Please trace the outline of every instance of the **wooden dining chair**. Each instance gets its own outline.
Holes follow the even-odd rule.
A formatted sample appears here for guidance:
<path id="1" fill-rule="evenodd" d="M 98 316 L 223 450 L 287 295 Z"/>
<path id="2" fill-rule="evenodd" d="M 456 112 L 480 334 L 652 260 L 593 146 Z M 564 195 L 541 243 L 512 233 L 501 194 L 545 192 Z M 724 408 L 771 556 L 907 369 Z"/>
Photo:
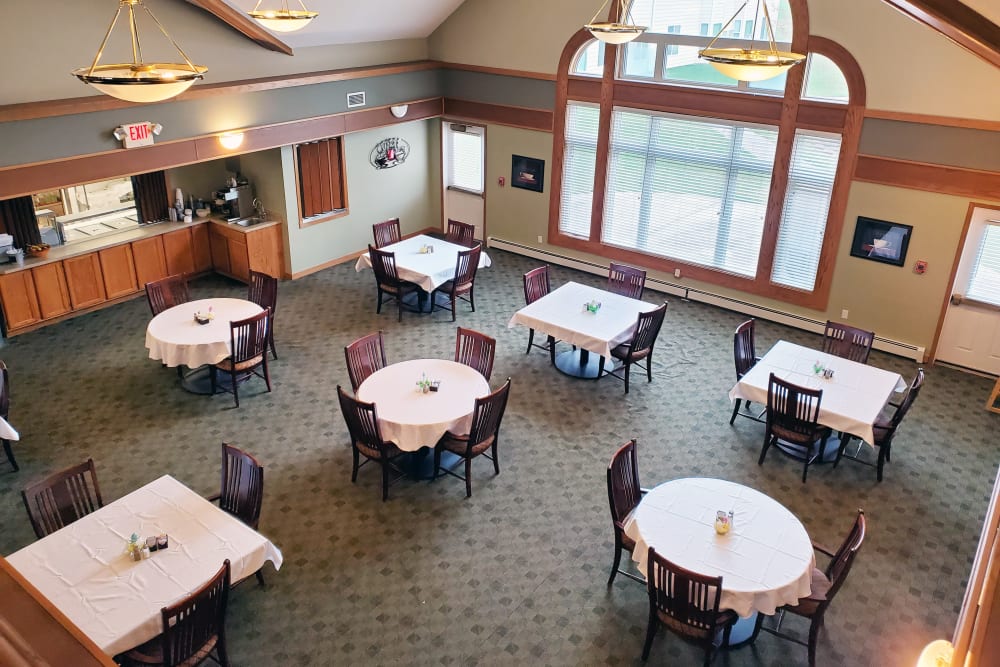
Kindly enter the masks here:
<path id="1" fill-rule="evenodd" d="M 766 430 L 763 445 L 758 464 L 762 465 L 770 447 L 781 440 L 783 444 L 779 449 L 787 455 L 804 463 L 802 482 L 805 483 L 810 464 L 824 461 L 827 442 L 832 430 L 817 423 L 823 391 L 806 388 L 785 381 L 771 373 L 769 379 L 766 415 Z"/>
<path id="2" fill-rule="evenodd" d="M 277 360 L 274 338 L 274 323 L 276 310 L 278 279 L 265 273 L 251 270 L 248 288 L 248 300 L 265 309 L 270 309 L 270 315 L 268 337 L 272 356 Z"/>
<path id="3" fill-rule="evenodd" d="M 609 269 L 607 291 L 634 299 L 641 300 L 646 278 L 646 271 L 622 264 L 611 263 Z"/>
<path id="4" fill-rule="evenodd" d="M 379 330 L 357 339 L 344 348 L 347 368 L 353 390 L 356 394 L 359 387 L 371 374 L 387 366 L 386 356 L 384 346 L 383 332 Z"/>
<path id="5" fill-rule="evenodd" d="M 772 628 L 762 625 L 766 615 L 758 614 L 750 642 L 756 641 L 760 629 L 786 640 L 808 647 L 808 667 L 815 667 L 817 643 L 819 630 L 823 627 L 825 615 L 834 598 L 844 583 L 864 540 L 866 532 L 866 521 L 864 511 L 859 509 L 853 527 L 835 553 L 813 541 L 813 548 L 831 559 L 824 571 L 813 567 L 809 597 L 799 599 L 798 604 L 779 607 L 776 627 Z M 807 642 L 790 635 L 780 632 L 780 627 L 786 612 L 809 619 L 810 625 Z"/>
<path id="6" fill-rule="evenodd" d="M 191 301 L 187 280 L 184 275 L 179 274 L 169 276 L 160 280 L 146 283 L 145 290 L 151 311 L 154 317 L 168 308 Z"/>
<path id="7" fill-rule="evenodd" d="M 858 450 L 851 454 L 846 451 L 852 436 L 846 433 L 841 433 L 841 444 L 834 467 L 839 463 L 840 458 L 847 458 L 866 465 L 875 465 L 878 483 L 883 480 L 883 473 L 884 463 L 891 460 L 891 446 L 898 429 L 915 401 L 924 383 L 925 377 L 924 369 L 920 368 L 912 381 L 905 397 L 888 418 L 881 416 L 873 423 L 874 446 L 877 450 L 877 458 L 874 464 L 860 457 L 860 449 L 865 446 L 863 442 L 859 442 Z"/>
<path id="8" fill-rule="evenodd" d="M 103 507 L 103 502 L 96 476 L 96 468 L 91 458 L 87 462 L 64 469 L 26 487 L 22 492 L 22 498 L 36 536 L 42 538 Z"/>
<path id="9" fill-rule="evenodd" d="M 376 280 L 378 292 L 376 313 L 380 315 L 383 299 L 387 294 L 390 299 L 396 299 L 398 310 L 398 321 L 402 321 L 402 314 L 404 307 L 404 297 L 409 294 L 417 294 L 422 290 L 417 284 L 400 279 L 397 272 L 394 252 L 381 251 L 369 244 L 369 254 Z"/>
<path id="10" fill-rule="evenodd" d="M 445 240 L 452 243 L 470 248 L 475 244 L 475 226 L 462 222 L 449 219 Z"/>
<path id="11" fill-rule="evenodd" d="M 827 321 L 825 329 L 822 350 L 827 353 L 861 363 L 867 364 L 875 336 L 874 332 L 861 329 L 838 323 Z"/>
<path id="12" fill-rule="evenodd" d="M 211 388 L 213 396 L 220 388 L 234 395 L 235 407 L 239 407 L 238 385 L 254 376 L 264 379 L 268 393 L 271 389 L 267 353 L 270 313 L 266 308 L 263 312 L 246 319 L 230 322 L 231 355 L 211 367 Z M 220 385 L 217 375 L 220 370 L 229 374 L 231 381 L 231 388 Z"/>
<path id="13" fill-rule="evenodd" d="M 383 222 L 373 224 L 373 234 L 376 248 L 381 248 L 401 241 L 401 232 L 399 218 L 394 218 Z"/>
<path id="14" fill-rule="evenodd" d="M 481 244 L 477 242 L 471 249 L 458 252 L 454 277 L 434 290 L 431 296 L 432 311 L 435 308 L 446 309 L 450 308 L 453 323 L 456 319 L 456 301 L 461 299 L 469 303 L 473 312 L 475 312 L 474 285 L 481 254 Z M 447 297 L 446 304 L 439 304 L 436 297 L 439 293 Z"/>
<path id="15" fill-rule="evenodd" d="M 457 330 L 454 360 L 478 371 L 488 382 L 491 375 L 495 358 L 496 340 L 489 336 L 473 330 L 460 327 Z"/>
<path id="16" fill-rule="evenodd" d="M 712 661 L 720 645 L 716 644 L 718 635 L 722 633 L 721 646 L 727 646 L 732 628 L 739 618 L 733 610 L 720 610 L 723 578 L 704 575 L 681 567 L 658 554 L 653 547 L 648 547 L 647 588 L 649 603 L 649 612 L 646 637 L 641 660 L 648 660 L 654 637 L 661 624 L 682 637 L 705 648 L 703 665 L 707 667 Z"/>
<path id="17" fill-rule="evenodd" d="M 395 444 L 384 440 L 379 427 L 376 407 L 374 403 L 365 403 L 349 395 L 338 385 L 337 390 L 341 411 L 346 423 L 351 440 L 353 462 L 351 482 L 355 484 L 359 468 L 371 461 L 377 462 L 382 470 L 382 502 L 387 500 L 390 486 L 405 475 L 393 462 L 404 453 Z M 396 477 L 390 480 L 390 470 L 398 473 Z M 360 462 L 360 456 L 365 456 L 365 462 Z"/>
<path id="18" fill-rule="evenodd" d="M 530 305 L 550 292 L 550 283 L 547 265 L 529 271 L 523 275 L 525 304 Z M 555 365 L 556 340 L 553 336 L 549 335 L 544 345 L 534 343 L 535 330 L 529 327 L 529 336 L 526 354 L 530 353 L 532 347 L 548 351 L 550 356 L 550 362 Z"/>
<path id="19" fill-rule="evenodd" d="M 434 479 L 441 471 L 465 481 L 466 497 L 471 497 L 471 464 L 473 459 L 480 455 L 492 461 L 496 476 L 500 473 L 498 454 L 499 431 L 508 400 L 511 379 L 507 378 L 504 384 L 495 391 L 484 397 L 476 398 L 474 407 L 471 427 L 468 435 L 460 435 L 447 431 L 436 444 L 434 454 Z M 465 476 L 463 477 L 452 470 L 441 466 L 442 451 L 448 451 L 462 458 L 465 463 Z"/>
<path id="20" fill-rule="evenodd" d="M 632 554 L 636 544 L 625 532 L 624 527 L 625 522 L 638 505 L 644 492 L 640 486 L 637 459 L 637 442 L 634 438 L 621 446 L 612 457 L 607 467 L 607 488 L 615 541 L 613 562 L 607 586 L 611 586 L 617 574 L 621 574 L 640 583 L 645 583 L 642 578 L 625 569 L 620 569 L 622 549 Z"/>
<path id="21" fill-rule="evenodd" d="M 737 383 L 746 375 L 760 359 L 755 355 L 754 320 L 750 319 L 740 324 L 734 334 L 734 359 Z M 737 414 L 762 423 L 761 414 L 755 415 L 750 412 L 751 401 L 746 400 L 746 408 L 749 413 L 741 413 L 740 409 L 744 399 L 736 398 L 734 407 L 730 421 L 730 425 L 734 424 Z"/>
<path id="22" fill-rule="evenodd" d="M 220 569 L 209 581 L 177 603 L 161 608 L 162 631 L 160 635 L 144 644 L 121 655 L 122 664 L 126 667 L 194 667 L 203 663 L 210 658 L 223 667 L 230 666 L 226 642 L 225 623 L 231 579 L 231 563 L 227 558 Z"/>
<path id="23" fill-rule="evenodd" d="M 605 373 L 624 381 L 625 387 L 625 394 L 629 394 L 629 385 L 630 369 L 633 364 L 643 365 L 638 362 L 644 362 L 648 380 L 652 382 L 652 356 L 654 347 L 664 320 L 667 307 L 667 302 L 653 310 L 639 314 L 636 327 L 631 340 L 616 347 L 611 350 L 612 357 L 621 361 L 623 365 L 624 375 L 619 375 L 613 370 L 605 370 L 605 358 L 601 358 L 598 377 Z"/>
<path id="24" fill-rule="evenodd" d="M 230 444 L 222 443 L 221 483 L 219 493 L 206 497 L 210 502 L 218 502 L 221 509 L 257 531 L 262 507 L 263 491 L 263 467 L 254 456 Z M 262 572 L 258 570 L 255 574 L 261 586 L 265 583 Z"/>
<path id="25" fill-rule="evenodd" d="M 8 368 L 4 362 L 0 360 L 0 416 L 5 420 L 9 420 L 10 393 L 9 374 Z M 14 472 L 19 471 L 19 466 L 13 452 L 11 442 L 8 438 L 0 439 L 6 456 Z"/>

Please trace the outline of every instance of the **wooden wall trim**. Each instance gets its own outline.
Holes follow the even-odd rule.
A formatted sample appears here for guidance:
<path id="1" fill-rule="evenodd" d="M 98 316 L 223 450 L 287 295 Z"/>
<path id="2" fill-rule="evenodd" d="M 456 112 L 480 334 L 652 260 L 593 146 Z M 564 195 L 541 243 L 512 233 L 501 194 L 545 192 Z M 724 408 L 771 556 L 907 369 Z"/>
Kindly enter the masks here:
<path id="1" fill-rule="evenodd" d="M 410 72 L 438 69 L 439 65 L 433 61 L 428 60 L 364 67 L 350 68 L 292 75 L 285 75 L 219 83 L 196 85 L 177 97 L 162 103 L 136 104 L 101 95 L 5 105 L 0 106 L 0 122 L 27 120 L 135 107 L 148 107 L 157 104 L 188 101 L 277 89 L 399 74 Z"/>
<path id="2" fill-rule="evenodd" d="M 224 149 L 218 141 L 217 134 L 158 144 L 153 146 L 129 150 L 124 149 L 54 161 L 0 168 L 0 199 L 31 194 L 56 187 L 64 187 L 119 176 L 131 175 L 267 149 L 401 123 L 442 116 L 441 97 L 409 102 L 409 110 L 403 120 L 392 117 L 388 106 L 245 129 L 243 142 L 237 152 Z"/>
<path id="3" fill-rule="evenodd" d="M 885 120 L 922 124 L 1000 132 L 1000 120 L 971 119 L 925 114 L 920 114 L 886 110 L 866 109 L 865 118 Z"/>
<path id="4" fill-rule="evenodd" d="M 914 19 L 926 25 L 990 64 L 1000 68 L 1000 27 L 974 9 L 954 0 L 882 0 L 886 3 Z"/>
<path id="5" fill-rule="evenodd" d="M 533 130 L 549 132 L 553 131 L 553 112 L 548 110 L 503 105 L 452 98 L 444 98 L 443 113 L 450 117 L 492 123 Z"/>
<path id="6" fill-rule="evenodd" d="M 291 56 L 293 52 L 289 46 L 277 38 L 246 14 L 232 7 L 222 0 L 186 0 L 191 4 L 214 16 L 227 25 L 264 48 Z"/>
<path id="7" fill-rule="evenodd" d="M 553 74 L 504 68 L 475 65 L 442 61 L 432 61 L 442 68 L 447 69 L 473 72 L 532 79 L 550 81 L 555 81 L 557 77 Z"/>
<path id="8" fill-rule="evenodd" d="M 910 189 L 953 195 L 990 199 L 1000 202 L 1000 172 L 995 172 L 924 163 L 870 155 L 859 155 L 853 176 L 854 180 Z"/>

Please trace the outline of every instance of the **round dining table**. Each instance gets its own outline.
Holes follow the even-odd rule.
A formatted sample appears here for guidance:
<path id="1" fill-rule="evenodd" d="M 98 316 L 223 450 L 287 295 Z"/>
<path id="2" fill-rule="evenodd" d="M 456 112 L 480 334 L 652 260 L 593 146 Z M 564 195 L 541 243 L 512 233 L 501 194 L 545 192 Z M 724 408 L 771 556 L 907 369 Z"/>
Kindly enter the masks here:
<path id="1" fill-rule="evenodd" d="M 625 533 L 636 542 L 632 557 L 645 578 L 647 570 L 648 549 L 651 545 L 661 556 L 682 567 L 706 575 L 723 577 L 720 609 L 732 609 L 745 621 L 738 622 L 732 633 L 730 646 L 747 639 L 757 612 L 772 615 L 782 605 L 793 605 L 810 594 L 815 557 L 811 541 L 801 522 L 783 505 L 757 490 L 729 481 L 705 478 L 687 478 L 664 482 L 646 493 L 625 525 Z M 718 511 L 733 514 L 730 531 L 722 536 L 714 530 Z"/>
<path id="2" fill-rule="evenodd" d="M 357 391 L 357 398 L 363 402 L 375 403 L 381 434 L 384 440 L 393 442 L 403 451 L 416 452 L 425 447 L 433 447 L 447 430 L 460 436 L 469 433 L 476 398 L 490 394 L 489 383 L 477 370 L 455 361 L 439 359 L 417 359 L 395 363 L 377 371 L 363 381 Z M 418 383 L 423 379 L 439 383 L 437 391 L 423 392 Z"/>
<path id="3" fill-rule="evenodd" d="M 184 367 L 195 369 L 216 364 L 231 355 L 230 323 L 257 315 L 264 309 L 251 301 L 234 298 L 210 298 L 182 303 L 165 310 L 152 318 L 147 327 L 145 344 L 151 359 L 162 361 L 164 365 L 171 367 Z M 207 372 L 181 373 L 182 387 L 194 393 L 211 393 L 210 385 L 206 387 Z M 212 312 L 212 318 L 206 325 L 196 322 L 194 314 Z"/>

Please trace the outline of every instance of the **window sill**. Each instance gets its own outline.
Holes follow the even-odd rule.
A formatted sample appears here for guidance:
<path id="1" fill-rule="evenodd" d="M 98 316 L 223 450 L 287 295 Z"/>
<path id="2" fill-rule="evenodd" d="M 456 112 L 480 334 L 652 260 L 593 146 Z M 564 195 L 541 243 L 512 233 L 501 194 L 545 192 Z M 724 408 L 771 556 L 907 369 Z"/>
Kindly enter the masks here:
<path id="1" fill-rule="evenodd" d="M 302 218 L 299 222 L 299 227 L 304 228 L 343 217 L 349 214 L 349 208 L 335 210 L 330 212 L 317 215 L 310 218 Z"/>
<path id="2" fill-rule="evenodd" d="M 450 191 L 458 192 L 477 197 L 482 198 L 484 197 L 484 193 L 482 191 L 478 191 L 457 186 L 450 185 L 445 188 Z"/>

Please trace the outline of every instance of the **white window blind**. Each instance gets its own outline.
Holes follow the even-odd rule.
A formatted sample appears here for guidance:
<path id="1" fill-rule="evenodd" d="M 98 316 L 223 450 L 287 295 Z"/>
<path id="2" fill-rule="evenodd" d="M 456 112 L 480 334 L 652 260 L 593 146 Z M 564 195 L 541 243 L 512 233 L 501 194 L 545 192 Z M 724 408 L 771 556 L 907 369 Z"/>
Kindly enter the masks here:
<path id="1" fill-rule="evenodd" d="M 448 181 L 447 185 L 478 193 L 483 193 L 483 140 L 481 128 L 459 125 L 448 125 L 449 139 Z"/>
<path id="2" fill-rule="evenodd" d="M 975 300 L 1000 306 L 1000 221 L 991 221 L 987 223 L 970 277 L 967 292 L 967 297 Z"/>
<path id="3" fill-rule="evenodd" d="M 824 237 L 832 190 L 839 158 L 841 135 L 798 130 L 794 141 L 786 193 L 775 253 L 771 279 L 773 283 L 809 291 L 814 287 Z"/>
<path id="4" fill-rule="evenodd" d="M 599 120 L 599 108 L 594 105 L 571 102 L 567 105 L 565 132 L 565 147 L 560 202 L 559 231 L 564 234 L 586 239 L 590 237 L 591 218 L 596 157 L 597 135 Z"/>
<path id="5" fill-rule="evenodd" d="M 613 114 L 602 242 L 710 267 L 746 277 L 755 277 L 777 141 L 777 129 L 749 124 L 616 108 Z"/>

